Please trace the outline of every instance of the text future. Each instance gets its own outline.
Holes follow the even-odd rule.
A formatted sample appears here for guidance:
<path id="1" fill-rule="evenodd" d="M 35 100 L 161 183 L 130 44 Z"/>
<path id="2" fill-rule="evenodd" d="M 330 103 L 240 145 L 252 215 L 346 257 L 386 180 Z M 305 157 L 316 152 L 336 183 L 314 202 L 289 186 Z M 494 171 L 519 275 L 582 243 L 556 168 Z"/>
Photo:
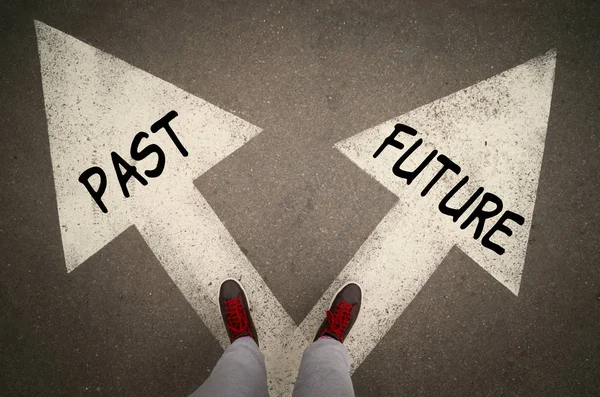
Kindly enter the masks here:
<path id="1" fill-rule="evenodd" d="M 482 198 L 462 223 L 459 228 L 466 229 L 473 221 L 477 222 L 473 237 L 476 241 L 481 237 L 486 220 L 490 220 L 500 214 L 503 209 L 503 203 L 500 197 L 488 192 L 484 192 L 484 187 L 479 187 L 459 208 L 452 208 L 447 204 L 469 180 L 469 176 L 465 176 L 443 197 L 438 206 L 438 210 L 443 214 L 451 217 L 454 223 L 461 218 L 482 194 Z M 409 186 L 431 162 L 435 158 L 442 166 L 421 192 L 422 197 L 426 196 L 431 189 L 442 177 L 448 170 L 459 176 L 462 168 L 443 154 L 438 154 L 438 150 L 434 149 L 427 156 L 413 171 L 404 170 L 402 166 L 415 150 L 419 148 L 424 141 L 418 138 L 398 159 L 392 167 L 392 172 L 398 177 L 406 180 Z M 500 255 L 504 254 L 505 250 L 502 246 L 492 241 L 493 235 L 498 232 L 511 236 L 513 232 L 505 223 L 512 221 L 519 225 L 524 225 L 524 217 L 512 211 L 506 210 L 500 216 L 489 230 L 481 239 L 482 246 L 491 250 Z M 405 145 L 396 139 L 400 132 L 413 136 L 418 135 L 416 130 L 403 124 L 396 124 L 393 132 L 383 142 L 373 155 L 374 159 L 378 157 L 386 147 L 390 146 L 401 151 Z M 490 209 L 488 204 L 494 207 Z"/>

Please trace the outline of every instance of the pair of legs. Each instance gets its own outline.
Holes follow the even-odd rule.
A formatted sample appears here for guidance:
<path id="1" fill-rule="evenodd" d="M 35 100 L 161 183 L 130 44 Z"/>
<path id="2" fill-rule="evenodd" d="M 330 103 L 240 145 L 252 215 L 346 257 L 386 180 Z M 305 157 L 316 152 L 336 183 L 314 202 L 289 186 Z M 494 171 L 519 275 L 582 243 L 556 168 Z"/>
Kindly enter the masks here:
<path id="1" fill-rule="evenodd" d="M 255 328 L 251 318 L 247 299 L 242 287 L 236 280 L 226 280 L 221 286 L 219 300 L 222 316 L 232 343 L 225 351 L 207 380 L 191 397 L 269 397 L 264 355 L 260 352 Z M 336 294 L 313 343 L 307 347 L 303 355 L 292 397 L 353 397 L 354 393 L 350 375 L 350 360 L 343 342 L 355 321 L 360 309 L 362 293 L 358 284 L 348 283 Z"/>

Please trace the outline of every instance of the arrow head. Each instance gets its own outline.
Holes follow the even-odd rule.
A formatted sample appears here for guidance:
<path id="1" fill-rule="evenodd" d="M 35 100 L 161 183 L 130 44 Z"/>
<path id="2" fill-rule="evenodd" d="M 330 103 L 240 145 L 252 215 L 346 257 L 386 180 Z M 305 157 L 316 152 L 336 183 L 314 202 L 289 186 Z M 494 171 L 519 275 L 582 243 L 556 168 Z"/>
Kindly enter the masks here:
<path id="1" fill-rule="evenodd" d="M 555 50 L 486 80 L 367 130 L 338 143 L 335 147 L 400 198 L 398 205 L 402 211 L 420 212 L 421 226 L 430 228 L 431 233 L 440 233 L 439 239 L 450 239 L 514 294 L 518 294 L 534 207 L 543 153 L 552 94 L 556 56 Z M 468 182 L 452 196 L 448 204 L 457 207 L 466 202 L 480 187 L 500 198 L 504 208 L 524 217 L 523 225 L 505 222 L 512 232 L 512 236 L 496 231 L 491 237 L 506 251 L 501 255 L 482 245 L 482 236 L 486 235 L 504 211 L 485 221 L 479 238 L 475 239 L 477 220 L 464 224 L 482 199 L 482 193 L 456 221 L 438 210 L 439 204 L 465 175 L 469 177 Z M 402 169 L 415 170 L 433 150 L 437 150 L 437 156 L 444 155 L 461 168 L 459 174 L 447 171 L 423 197 L 423 192 L 442 167 L 441 162 L 432 159 L 410 185 L 392 171 L 392 167 L 420 138 L 423 143 L 402 163 Z M 396 139 L 405 146 L 401 149 L 387 145 L 375 159 L 373 155 L 398 124 L 408 125 L 418 132 L 416 136 L 400 132 Z M 492 202 L 482 208 L 489 211 L 495 207 Z"/>
<path id="2" fill-rule="evenodd" d="M 78 40 L 39 21 L 35 21 L 37 35 L 54 178 L 65 259 L 68 272 L 73 270 L 132 224 L 140 226 L 149 212 L 161 210 L 158 204 L 170 200 L 184 184 L 192 184 L 193 180 L 259 133 L 259 128 L 173 85 Z M 101 168 L 106 177 L 106 189 L 100 198 L 108 212 L 104 213 L 79 178 L 83 172 L 93 166 Z M 136 167 L 137 171 L 146 182 L 146 187 L 133 177 L 124 184 L 130 197 L 126 198 L 118 178 L 111 152 L 116 153 L 128 164 Z M 158 128 L 155 133 L 152 125 L 171 111 L 178 113 L 168 124 L 177 138 L 172 137 L 165 128 Z M 100 191 L 100 175 L 93 175 L 88 179 L 92 190 Z M 132 159 L 133 139 L 141 131 L 148 136 L 139 137 L 136 160 Z M 163 153 L 164 166 L 158 176 L 160 157 L 159 151 Z"/>

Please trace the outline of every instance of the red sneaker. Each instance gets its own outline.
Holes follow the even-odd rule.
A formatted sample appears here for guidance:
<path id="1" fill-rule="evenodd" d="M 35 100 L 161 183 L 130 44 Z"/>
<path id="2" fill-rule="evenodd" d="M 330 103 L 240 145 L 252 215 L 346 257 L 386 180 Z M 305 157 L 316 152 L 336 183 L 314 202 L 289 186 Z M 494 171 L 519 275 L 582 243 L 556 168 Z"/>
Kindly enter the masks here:
<path id="1" fill-rule="evenodd" d="M 337 340 L 342 343 L 351 329 L 356 320 L 359 313 L 362 299 L 362 291 L 359 285 L 355 283 L 348 283 L 340 289 L 331 302 L 330 309 L 326 311 L 326 318 L 316 334 L 315 341 L 323 336 L 329 336 Z"/>
<path id="2" fill-rule="evenodd" d="M 258 345 L 258 338 L 251 316 L 248 301 L 244 290 L 240 283 L 234 279 L 227 279 L 221 283 L 219 298 L 219 304 L 223 320 L 225 324 L 229 338 L 232 343 L 238 338 L 246 336 L 252 337 Z"/>

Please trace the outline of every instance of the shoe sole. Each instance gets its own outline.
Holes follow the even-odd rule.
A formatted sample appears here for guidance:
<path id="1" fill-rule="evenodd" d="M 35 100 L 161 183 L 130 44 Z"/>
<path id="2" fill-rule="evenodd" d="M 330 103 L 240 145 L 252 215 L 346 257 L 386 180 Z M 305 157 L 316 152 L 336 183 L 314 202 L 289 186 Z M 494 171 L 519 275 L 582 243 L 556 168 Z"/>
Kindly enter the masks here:
<path id="1" fill-rule="evenodd" d="M 361 285 L 356 282 L 354 282 L 350 281 L 341 286 L 336 292 L 331 299 L 328 309 L 329 310 L 331 310 L 331 308 L 335 299 L 342 290 L 346 287 L 351 284 L 354 284 L 358 286 L 361 292 L 361 304 L 362 302 L 363 290 L 361 286 Z"/>

